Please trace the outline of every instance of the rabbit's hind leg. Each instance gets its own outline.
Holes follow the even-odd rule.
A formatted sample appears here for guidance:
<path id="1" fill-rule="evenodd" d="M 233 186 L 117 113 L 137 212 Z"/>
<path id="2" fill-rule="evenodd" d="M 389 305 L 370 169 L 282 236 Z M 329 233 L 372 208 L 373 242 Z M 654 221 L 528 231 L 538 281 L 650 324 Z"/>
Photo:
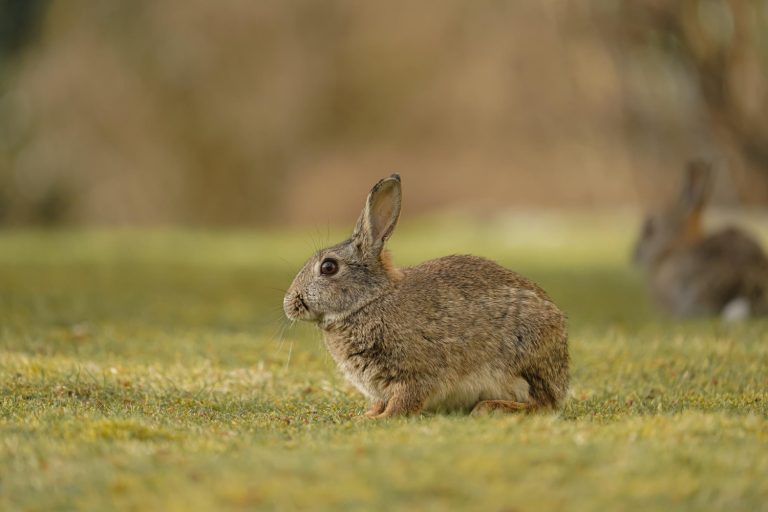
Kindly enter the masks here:
<path id="1" fill-rule="evenodd" d="M 474 406 L 470 414 L 473 416 L 485 416 L 497 411 L 505 413 L 517 413 L 522 411 L 529 412 L 535 408 L 531 403 L 518 402 L 510 400 L 482 400 Z"/>

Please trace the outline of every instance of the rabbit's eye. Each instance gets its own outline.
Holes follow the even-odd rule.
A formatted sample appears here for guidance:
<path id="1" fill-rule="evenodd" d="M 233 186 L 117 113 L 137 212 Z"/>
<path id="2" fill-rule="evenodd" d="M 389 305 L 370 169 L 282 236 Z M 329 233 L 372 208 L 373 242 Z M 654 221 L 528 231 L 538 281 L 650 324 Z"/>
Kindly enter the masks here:
<path id="1" fill-rule="evenodd" d="M 333 259 L 328 258 L 324 260 L 321 264 L 320 269 L 321 274 L 330 276 L 335 274 L 338 270 L 338 263 Z"/>

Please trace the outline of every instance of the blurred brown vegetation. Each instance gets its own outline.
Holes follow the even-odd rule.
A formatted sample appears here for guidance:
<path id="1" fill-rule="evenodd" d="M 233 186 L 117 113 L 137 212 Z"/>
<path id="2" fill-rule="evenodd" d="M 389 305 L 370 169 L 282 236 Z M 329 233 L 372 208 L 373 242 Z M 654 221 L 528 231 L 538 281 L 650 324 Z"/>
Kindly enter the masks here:
<path id="1" fill-rule="evenodd" d="M 404 175 L 409 213 L 454 206 L 479 211 L 524 207 L 572 208 L 638 206 L 655 199 L 675 183 L 685 161 L 692 157 L 712 158 L 720 168 L 718 198 L 723 203 L 761 205 L 768 200 L 768 3 L 748 0 L 441 1 L 364 3 L 349 0 L 276 2 L 177 0 L 32 2 L 41 8 L 23 10 L 24 0 L 0 0 L 0 59 L 0 223 L 237 224 L 351 221 L 372 181 L 395 170 Z M 28 27 L 24 37 L 6 27 Z"/>

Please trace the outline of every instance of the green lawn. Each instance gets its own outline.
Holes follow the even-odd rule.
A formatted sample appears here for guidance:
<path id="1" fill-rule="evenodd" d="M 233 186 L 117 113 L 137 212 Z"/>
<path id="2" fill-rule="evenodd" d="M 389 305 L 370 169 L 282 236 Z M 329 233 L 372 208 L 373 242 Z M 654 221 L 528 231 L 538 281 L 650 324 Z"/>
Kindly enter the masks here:
<path id="1" fill-rule="evenodd" d="M 380 422 L 354 420 L 366 402 L 338 375 L 316 331 L 308 325 L 289 325 L 281 313 L 282 292 L 313 247 L 342 236 L 322 228 L 288 233 L 137 230 L 0 233 L 0 510 L 302 510 L 567 510 L 768 510 L 768 321 L 731 326 L 712 321 L 672 322 L 656 315 L 646 301 L 640 277 L 626 264 L 631 224 L 583 217 L 569 219 L 515 217 L 505 222 L 404 222 L 391 243 L 398 264 L 409 264 L 452 252 L 486 255 L 539 281 L 570 316 L 573 395 L 559 414 L 478 418 L 431 415 Z"/>

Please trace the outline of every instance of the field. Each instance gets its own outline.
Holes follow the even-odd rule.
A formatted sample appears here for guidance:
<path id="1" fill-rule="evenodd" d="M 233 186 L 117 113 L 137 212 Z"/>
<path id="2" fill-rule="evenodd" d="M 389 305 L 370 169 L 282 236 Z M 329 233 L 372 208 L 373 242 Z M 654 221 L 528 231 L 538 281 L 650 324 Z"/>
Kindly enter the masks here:
<path id="1" fill-rule="evenodd" d="M 521 214 L 480 223 L 447 219 L 402 223 L 391 244 L 397 263 L 405 265 L 452 252 L 486 255 L 537 280 L 569 315 L 573 374 L 570 400 L 559 414 L 476 417 L 431 415 L 379 422 L 355 420 L 367 404 L 338 374 L 317 333 L 310 325 L 290 325 L 281 314 L 282 293 L 305 258 L 317 246 L 344 234 L 334 230 L 227 232 L 162 230 L 28 231 L 0 233 L 0 510 L 378 510 L 454 510 L 539 511 L 562 510 L 768 510 L 768 321 L 760 320 L 729 326 L 714 320 L 676 322 L 657 315 L 646 301 L 640 275 L 627 264 L 632 223 L 610 217 L 527 217 Z"/>

